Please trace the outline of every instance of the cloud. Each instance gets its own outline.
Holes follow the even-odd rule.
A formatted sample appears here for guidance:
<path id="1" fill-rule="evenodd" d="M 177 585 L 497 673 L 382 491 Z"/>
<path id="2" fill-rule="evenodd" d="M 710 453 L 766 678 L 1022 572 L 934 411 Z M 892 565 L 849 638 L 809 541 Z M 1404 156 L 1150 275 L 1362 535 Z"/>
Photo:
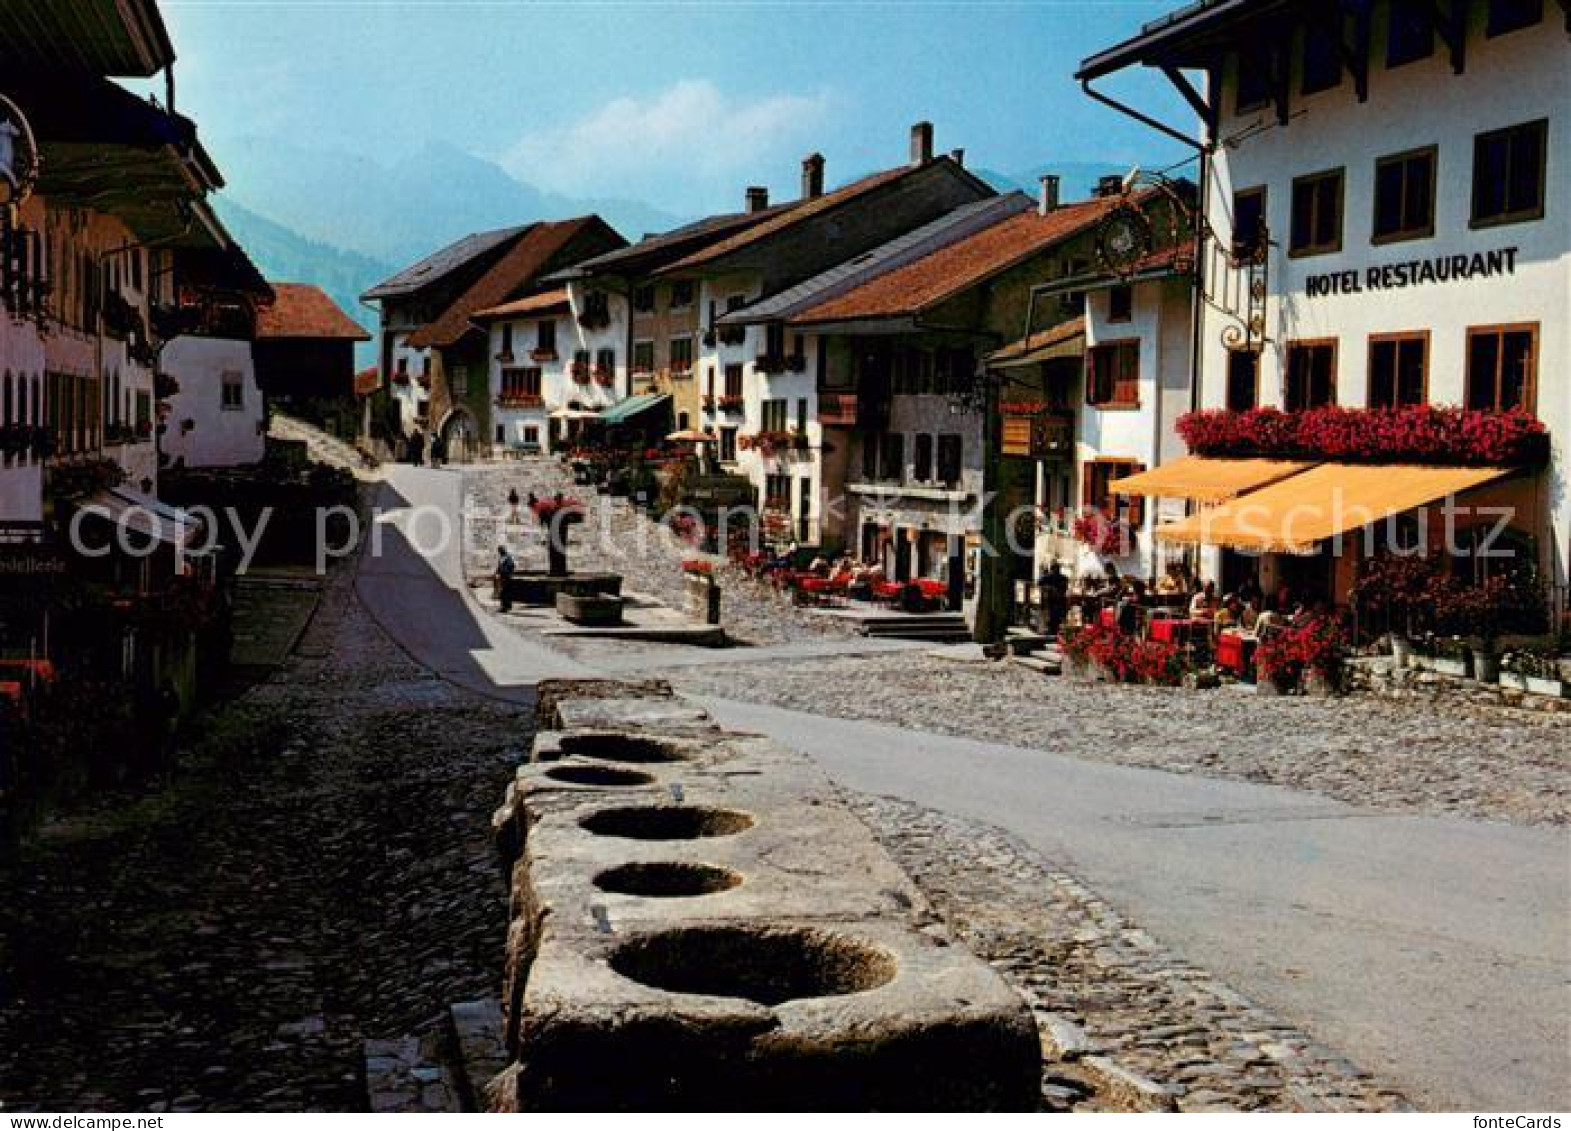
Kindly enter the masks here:
<path id="1" fill-rule="evenodd" d="M 635 197 L 681 212 L 692 211 L 695 202 L 740 201 L 743 184 L 792 181 L 796 160 L 814 147 L 812 136 L 828 117 L 831 101 L 829 93 L 771 95 L 750 101 L 728 97 L 712 81 L 684 79 L 648 98 L 620 97 L 574 122 L 525 134 L 501 158 L 502 165 L 521 180 L 555 191 L 578 196 Z"/>

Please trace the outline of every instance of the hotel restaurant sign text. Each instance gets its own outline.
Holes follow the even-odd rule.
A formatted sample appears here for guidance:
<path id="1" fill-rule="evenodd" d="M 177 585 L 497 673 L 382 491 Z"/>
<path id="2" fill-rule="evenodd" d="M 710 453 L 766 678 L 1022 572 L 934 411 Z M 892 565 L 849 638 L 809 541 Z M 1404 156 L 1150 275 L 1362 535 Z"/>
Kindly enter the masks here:
<path id="1" fill-rule="evenodd" d="M 1305 294 L 1309 298 L 1401 289 L 1428 284 L 1479 280 L 1515 274 L 1518 248 L 1513 246 L 1472 254 L 1459 254 L 1369 266 L 1362 271 L 1350 270 L 1310 275 L 1305 278 Z"/>

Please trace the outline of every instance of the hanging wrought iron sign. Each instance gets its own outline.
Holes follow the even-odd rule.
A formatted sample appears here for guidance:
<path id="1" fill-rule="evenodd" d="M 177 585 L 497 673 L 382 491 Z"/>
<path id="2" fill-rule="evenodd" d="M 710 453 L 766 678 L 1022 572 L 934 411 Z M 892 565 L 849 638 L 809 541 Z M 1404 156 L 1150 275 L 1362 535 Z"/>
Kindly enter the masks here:
<path id="1" fill-rule="evenodd" d="M 1151 224 L 1144 211 L 1131 201 L 1126 200 L 1115 207 L 1098 225 L 1095 244 L 1098 265 L 1103 272 L 1125 279 L 1133 275 L 1139 264 L 1150 255 L 1155 245 Z"/>
<path id="2" fill-rule="evenodd" d="M 31 194 L 37 179 L 39 167 L 39 153 L 30 123 L 19 107 L 4 95 L 0 93 L 0 207 L 8 208 L 19 204 Z"/>

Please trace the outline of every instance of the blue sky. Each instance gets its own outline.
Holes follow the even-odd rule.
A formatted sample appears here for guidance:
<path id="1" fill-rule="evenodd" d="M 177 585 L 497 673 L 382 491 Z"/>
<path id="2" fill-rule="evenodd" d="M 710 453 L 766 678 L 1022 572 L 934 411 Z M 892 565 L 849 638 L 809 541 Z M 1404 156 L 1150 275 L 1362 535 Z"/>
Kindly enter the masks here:
<path id="1" fill-rule="evenodd" d="M 1054 161 L 1173 161 L 1183 150 L 1085 97 L 1070 77 L 1078 61 L 1175 6 L 1177 0 L 1046 0 L 988 3 L 621 2 L 539 3 L 509 0 L 164 0 L 162 7 L 178 49 L 179 108 L 196 118 L 221 164 L 225 145 L 244 138 L 271 137 L 395 160 L 436 139 L 498 161 L 522 180 L 568 194 L 631 197 L 686 215 L 734 205 L 745 183 L 766 182 L 779 197 L 795 194 L 800 156 L 816 148 L 826 154 L 831 182 L 904 161 L 910 122 L 930 118 L 940 151 L 964 146 L 969 164 L 1015 174 Z M 1159 79 L 1133 76 L 1119 88 L 1181 123 L 1190 117 Z"/>

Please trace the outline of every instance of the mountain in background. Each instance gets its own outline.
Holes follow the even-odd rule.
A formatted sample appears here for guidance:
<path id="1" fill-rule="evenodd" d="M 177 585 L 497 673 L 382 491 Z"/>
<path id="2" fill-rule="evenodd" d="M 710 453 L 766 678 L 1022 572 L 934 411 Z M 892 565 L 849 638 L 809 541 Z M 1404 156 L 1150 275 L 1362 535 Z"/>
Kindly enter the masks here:
<path id="1" fill-rule="evenodd" d="M 272 137 L 242 139 L 217 147 L 228 188 L 215 200 L 222 220 L 267 278 L 316 283 L 362 325 L 375 329 L 375 314 L 358 300 L 371 286 L 444 246 L 472 232 L 596 212 L 631 240 L 681 225 L 685 219 L 633 201 L 614 199 L 574 199 L 544 191 L 514 178 L 497 165 L 442 143 L 430 143 L 392 165 L 338 150 L 307 147 Z M 373 343 L 360 346 L 356 357 L 363 366 L 376 361 Z"/>
<path id="2" fill-rule="evenodd" d="M 390 161 L 377 160 L 339 150 L 302 146 L 286 139 L 251 137 L 216 148 L 233 201 L 311 241 L 403 267 L 472 232 L 525 223 L 597 213 L 630 240 L 677 226 L 688 220 L 634 201 L 613 198 L 577 199 L 542 190 L 515 178 L 496 164 L 442 142 L 429 142 L 414 152 Z"/>

